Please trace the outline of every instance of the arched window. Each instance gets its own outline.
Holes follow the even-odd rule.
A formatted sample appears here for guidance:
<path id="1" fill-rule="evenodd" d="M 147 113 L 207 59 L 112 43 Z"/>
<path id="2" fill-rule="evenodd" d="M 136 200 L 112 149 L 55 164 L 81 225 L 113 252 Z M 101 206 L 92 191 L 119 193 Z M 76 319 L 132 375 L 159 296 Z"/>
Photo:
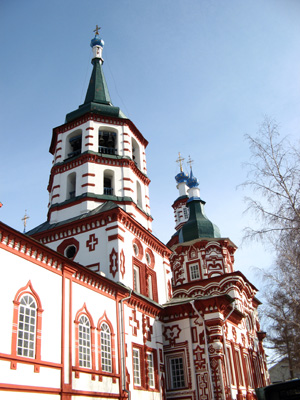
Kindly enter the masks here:
<path id="1" fill-rule="evenodd" d="M 137 142 L 133 137 L 132 140 L 132 158 L 136 166 L 140 169 L 141 169 L 140 154 L 140 148 Z"/>
<path id="2" fill-rule="evenodd" d="M 104 322 L 101 325 L 100 333 L 101 349 L 101 367 L 102 371 L 111 373 L 112 371 L 112 359 L 111 338 L 111 334 L 109 326 Z"/>
<path id="3" fill-rule="evenodd" d="M 79 376 L 80 368 L 86 368 L 95 369 L 95 341 L 94 332 L 95 328 L 92 317 L 87 308 L 85 302 L 83 306 L 76 314 L 75 321 L 74 320 L 75 326 L 75 377 L 78 378 Z"/>
<path id="4" fill-rule="evenodd" d="M 116 133 L 114 132 L 109 131 L 99 130 L 99 136 L 98 149 L 99 153 L 106 154 L 114 155 L 117 153 L 116 142 L 117 142 L 116 137 Z"/>
<path id="5" fill-rule="evenodd" d="M 86 315 L 82 315 L 79 320 L 78 330 L 79 338 L 78 342 L 79 348 L 79 366 L 82 367 L 90 368 L 91 366 L 91 335 L 90 322 Z"/>
<path id="6" fill-rule="evenodd" d="M 70 199 L 75 198 L 76 194 L 76 173 L 74 172 L 70 174 L 69 174 L 67 178 L 67 188 L 66 199 Z"/>
<path id="7" fill-rule="evenodd" d="M 103 181 L 103 194 L 106 195 L 114 195 L 114 176 L 113 171 L 109 170 L 105 170 L 104 172 Z"/>
<path id="8" fill-rule="evenodd" d="M 35 358 L 36 329 L 37 315 L 37 306 L 34 298 L 27 294 L 23 295 L 20 301 L 19 311 L 18 326 L 17 349 L 17 355 L 31 358 Z"/>
<path id="9" fill-rule="evenodd" d="M 99 320 L 97 325 L 98 337 L 98 356 L 99 370 L 104 374 L 111 374 L 116 372 L 116 363 L 115 340 L 115 336 L 113 326 L 107 317 L 106 312 L 105 312 Z"/>
<path id="10" fill-rule="evenodd" d="M 76 130 L 78 131 L 73 132 L 68 136 L 66 140 L 66 144 L 65 159 L 77 156 L 77 155 L 81 154 L 82 148 L 82 131 L 80 130 Z"/>
<path id="11" fill-rule="evenodd" d="M 42 315 L 43 311 L 39 297 L 32 287 L 31 281 L 29 281 L 26 286 L 22 287 L 17 293 L 13 302 L 14 306 L 13 317 L 12 341 L 11 354 L 15 357 L 26 357 L 37 360 L 41 360 L 41 341 L 42 319 Z M 14 361 L 11 365 L 11 369 L 16 369 L 18 364 Z M 39 372 L 39 365 L 35 365 L 34 369 L 35 372 Z"/>

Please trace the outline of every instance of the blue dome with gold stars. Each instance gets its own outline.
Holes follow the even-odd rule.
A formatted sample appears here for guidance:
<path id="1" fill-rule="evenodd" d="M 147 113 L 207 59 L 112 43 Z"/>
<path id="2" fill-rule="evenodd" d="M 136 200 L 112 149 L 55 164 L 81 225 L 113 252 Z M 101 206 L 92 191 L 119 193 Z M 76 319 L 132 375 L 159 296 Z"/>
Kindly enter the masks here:
<path id="1" fill-rule="evenodd" d="M 187 182 L 189 178 L 187 174 L 182 171 L 176 175 L 175 178 L 176 182 L 179 183 Z"/>
<path id="2" fill-rule="evenodd" d="M 197 178 L 193 175 L 192 169 L 191 168 L 189 179 L 188 177 L 187 184 L 189 188 L 194 188 L 199 186 L 199 182 Z"/>

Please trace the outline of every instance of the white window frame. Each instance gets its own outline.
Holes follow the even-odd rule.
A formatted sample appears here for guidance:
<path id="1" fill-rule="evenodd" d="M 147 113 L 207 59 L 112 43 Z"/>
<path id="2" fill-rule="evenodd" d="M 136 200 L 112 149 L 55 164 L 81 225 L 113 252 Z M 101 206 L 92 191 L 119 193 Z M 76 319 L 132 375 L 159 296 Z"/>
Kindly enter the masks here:
<path id="1" fill-rule="evenodd" d="M 79 366 L 82 367 L 87 368 L 91 368 L 91 331 L 90 322 L 87 316 L 86 315 L 82 315 L 79 319 L 78 330 L 78 346 L 79 362 Z"/>
<path id="2" fill-rule="evenodd" d="M 111 373 L 112 371 L 112 366 L 111 345 L 111 332 L 109 327 L 107 323 L 103 322 L 101 325 L 100 330 L 100 334 L 101 356 L 101 367 L 102 371 Z"/>
<path id="3" fill-rule="evenodd" d="M 22 296 L 20 302 L 18 316 L 18 325 L 17 348 L 17 355 L 20 356 L 32 358 L 35 358 L 36 344 L 36 335 L 37 313 L 37 307 L 35 299 L 31 296 L 27 294 Z"/>
<path id="4" fill-rule="evenodd" d="M 184 355 L 182 354 L 178 354 L 177 356 L 171 357 L 169 359 L 170 384 L 170 385 L 173 390 L 185 388 L 186 386 L 185 366 L 184 361 Z"/>
<path id="5" fill-rule="evenodd" d="M 155 387 L 155 372 L 154 361 L 154 357 L 153 352 L 147 352 L 147 356 L 148 372 L 148 384 L 151 389 L 154 389 Z"/>
<path id="6" fill-rule="evenodd" d="M 193 263 L 189 265 L 190 279 L 191 280 L 196 280 L 201 278 L 200 274 L 200 270 L 199 265 L 198 263 Z M 196 267 L 196 269 L 193 268 Z"/>
<path id="7" fill-rule="evenodd" d="M 137 386 L 141 386 L 141 374 L 140 355 L 140 349 L 135 347 L 134 346 L 132 350 L 133 362 L 133 377 L 134 385 Z"/>

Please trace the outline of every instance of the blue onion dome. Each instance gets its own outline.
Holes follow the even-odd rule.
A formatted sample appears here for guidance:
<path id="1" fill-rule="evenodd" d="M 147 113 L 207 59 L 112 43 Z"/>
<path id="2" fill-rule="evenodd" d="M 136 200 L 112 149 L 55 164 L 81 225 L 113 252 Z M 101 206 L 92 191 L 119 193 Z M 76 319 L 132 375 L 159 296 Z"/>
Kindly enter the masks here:
<path id="1" fill-rule="evenodd" d="M 97 46 L 103 47 L 104 45 L 104 40 L 100 38 L 99 34 L 96 33 L 94 38 L 91 41 L 90 45 L 93 49 L 93 47 L 99 45 Z"/>
<path id="2" fill-rule="evenodd" d="M 176 182 L 179 183 L 187 182 L 189 178 L 187 174 L 182 171 L 176 175 L 175 178 Z"/>
<path id="3" fill-rule="evenodd" d="M 187 184 L 189 188 L 194 188 L 199 186 L 199 182 L 197 178 L 193 176 L 192 168 L 190 174 L 190 175 L 187 181 Z"/>

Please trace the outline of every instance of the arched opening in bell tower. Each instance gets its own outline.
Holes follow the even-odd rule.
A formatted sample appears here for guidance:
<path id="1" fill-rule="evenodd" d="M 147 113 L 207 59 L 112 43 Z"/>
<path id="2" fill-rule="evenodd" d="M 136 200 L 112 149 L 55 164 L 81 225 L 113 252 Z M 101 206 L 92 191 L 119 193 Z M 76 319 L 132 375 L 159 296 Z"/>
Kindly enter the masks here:
<path id="1" fill-rule="evenodd" d="M 82 131 L 80 130 L 75 130 L 77 131 L 71 133 L 66 139 L 65 148 L 65 159 L 77 156 L 77 155 L 81 154 L 82 150 Z"/>
<path id="2" fill-rule="evenodd" d="M 132 140 L 132 158 L 136 166 L 140 169 L 141 169 L 140 156 L 140 148 L 137 142 L 133 137 Z"/>
<path id="3" fill-rule="evenodd" d="M 106 195 L 114 195 L 114 172 L 111 170 L 106 170 L 104 171 L 103 180 L 103 194 Z"/>
<path id="4" fill-rule="evenodd" d="M 70 199 L 75 198 L 76 194 L 76 173 L 74 172 L 70 174 L 69 174 L 67 178 L 67 188 L 66 199 Z"/>
<path id="5" fill-rule="evenodd" d="M 103 130 L 99 130 L 98 141 L 98 149 L 99 153 L 112 155 L 116 155 L 117 153 L 117 136 L 115 132 L 107 131 Z"/>

